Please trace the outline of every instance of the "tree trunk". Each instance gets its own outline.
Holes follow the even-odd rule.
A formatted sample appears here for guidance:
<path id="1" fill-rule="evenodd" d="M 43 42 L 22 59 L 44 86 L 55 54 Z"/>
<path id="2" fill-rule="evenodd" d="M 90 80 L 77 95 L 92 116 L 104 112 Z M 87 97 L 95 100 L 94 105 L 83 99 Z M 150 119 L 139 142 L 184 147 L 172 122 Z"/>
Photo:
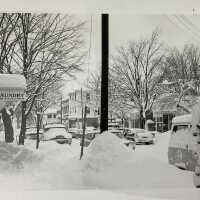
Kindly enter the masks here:
<path id="1" fill-rule="evenodd" d="M 5 142 L 8 143 L 12 143 L 14 140 L 14 133 L 12 123 L 11 114 L 8 114 L 7 110 L 5 109 L 7 108 L 4 108 L 1 110 L 3 123 L 4 124 L 5 138 Z"/>
<path id="2" fill-rule="evenodd" d="M 143 110 L 140 110 L 140 128 L 143 129 L 145 128 L 145 118 L 143 116 Z"/>
<path id="3" fill-rule="evenodd" d="M 26 110 L 26 103 L 24 100 L 22 103 L 22 115 L 21 124 L 21 128 L 19 138 L 19 145 L 24 145 L 25 134 L 26 130 L 26 112 L 25 114 Z"/>

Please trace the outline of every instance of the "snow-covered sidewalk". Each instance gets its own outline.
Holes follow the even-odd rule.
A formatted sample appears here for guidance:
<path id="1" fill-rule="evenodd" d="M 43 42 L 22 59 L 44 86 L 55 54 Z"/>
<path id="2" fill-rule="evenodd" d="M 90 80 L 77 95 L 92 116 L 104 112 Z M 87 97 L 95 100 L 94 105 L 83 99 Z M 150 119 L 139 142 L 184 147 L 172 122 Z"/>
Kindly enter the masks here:
<path id="1" fill-rule="evenodd" d="M 168 134 L 158 136 L 156 145 L 137 145 L 135 152 L 125 146 L 120 139 L 113 135 L 105 133 L 97 137 L 85 151 L 83 159 L 79 161 L 80 143 L 78 140 L 74 140 L 71 146 L 58 144 L 53 141 L 49 142 L 41 142 L 39 150 L 35 150 L 35 141 L 26 141 L 25 147 L 10 145 L 0 142 L 0 147 L 1 167 L 0 175 L 1 191 L 15 191 L 21 194 L 25 191 L 24 195 L 25 199 L 31 199 L 30 195 L 33 190 L 35 191 L 33 195 L 44 195 L 43 199 L 47 199 L 45 191 L 52 191 L 49 199 L 57 195 L 62 199 L 62 195 L 66 197 L 73 196 L 69 199 L 98 199 L 97 197 L 110 200 L 115 199 L 185 199 L 199 199 L 200 195 L 200 191 L 194 188 L 192 180 L 192 173 L 178 169 L 168 164 L 167 159 L 167 147 L 169 138 Z"/>

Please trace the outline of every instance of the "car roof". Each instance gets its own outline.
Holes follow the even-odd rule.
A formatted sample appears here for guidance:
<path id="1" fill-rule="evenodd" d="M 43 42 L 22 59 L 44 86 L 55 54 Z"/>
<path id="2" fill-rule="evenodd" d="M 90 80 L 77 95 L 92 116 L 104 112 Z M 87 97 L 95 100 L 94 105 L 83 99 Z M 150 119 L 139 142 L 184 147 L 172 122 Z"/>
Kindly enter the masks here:
<path id="1" fill-rule="evenodd" d="M 188 115 L 183 115 L 175 117 L 172 119 L 172 123 L 174 124 L 187 123 L 187 124 L 192 122 L 192 115 L 190 114 L 186 114 Z"/>

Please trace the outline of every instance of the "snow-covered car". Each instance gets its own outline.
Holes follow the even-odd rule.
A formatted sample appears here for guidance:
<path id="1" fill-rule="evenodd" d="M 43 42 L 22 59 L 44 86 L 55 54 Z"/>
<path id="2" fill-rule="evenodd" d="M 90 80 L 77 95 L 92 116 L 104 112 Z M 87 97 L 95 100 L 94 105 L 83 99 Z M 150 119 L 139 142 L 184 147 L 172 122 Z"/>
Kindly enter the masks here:
<path id="1" fill-rule="evenodd" d="M 72 138 L 79 138 L 80 136 L 80 134 L 81 130 L 77 128 L 69 128 L 68 131 L 72 136 Z"/>
<path id="2" fill-rule="evenodd" d="M 43 140 L 44 141 L 55 140 L 57 143 L 62 144 L 70 144 L 71 146 L 72 140 L 72 135 L 68 132 L 67 131 L 65 127 L 65 125 L 61 124 L 49 124 L 44 127 Z"/>
<path id="3" fill-rule="evenodd" d="M 109 133 L 113 133 L 114 134 L 120 138 L 123 138 L 124 136 L 123 130 L 121 129 L 115 128 L 117 129 L 112 128 L 108 130 Z"/>
<path id="4" fill-rule="evenodd" d="M 84 145 L 85 146 L 87 147 L 96 136 L 97 135 L 100 133 L 100 130 L 93 128 L 89 129 L 91 128 L 87 128 L 85 132 Z M 80 145 L 82 145 L 82 135 L 83 131 L 81 131 L 80 135 L 81 133 L 80 140 Z"/>
<path id="5" fill-rule="evenodd" d="M 133 137 L 129 137 L 129 138 L 124 136 L 124 134 L 122 130 L 120 129 L 112 129 L 108 130 L 108 132 L 114 134 L 120 138 L 121 138 L 122 142 L 128 147 L 129 147 L 134 150 L 135 150 L 136 144 L 135 139 Z"/>
<path id="6" fill-rule="evenodd" d="M 124 131 L 124 137 L 129 140 L 131 140 L 135 142 L 135 133 L 131 131 L 131 129 L 126 128 Z"/>
<path id="7" fill-rule="evenodd" d="M 136 130 L 135 137 L 136 144 L 154 144 L 154 138 L 155 138 L 153 134 L 150 134 L 152 133 L 146 130 L 142 129 L 137 131 Z"/>
<path id="8" fill-rule="evenodd" d="M 36 140 L 37 138 L 37 128 L 35 127 L 28 127 L 27 126 L 26 131 L 25 139 Z M 42 138 L 43 130 L 44 129 L 40 129 L 39 132 L 39 139 L 41 139 Z"/>

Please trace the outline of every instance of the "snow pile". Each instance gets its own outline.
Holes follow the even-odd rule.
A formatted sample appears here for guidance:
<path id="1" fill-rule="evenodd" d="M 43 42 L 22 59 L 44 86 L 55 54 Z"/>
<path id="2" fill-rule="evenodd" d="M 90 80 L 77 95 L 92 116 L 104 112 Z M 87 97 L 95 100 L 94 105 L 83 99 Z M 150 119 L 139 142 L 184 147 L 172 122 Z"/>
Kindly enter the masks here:
<path id="1" fill-rule="evenodd" d="M 28 165 L 28 164 L 32 165 L 34 163 L 39 161 L 41 159 L 34 152 L 26 148 L 11 144 L 8 144 L 4 142 L 0 141 L 0 168 L 1 172 L 5 170 L 7 171 L 12 170 L 16 170 L 21 169 Z"/>
<path id="2" fill-rule="evenodd" d="M 108 169 L 106 168 L 111 168 L 114 166 L 118 165 L 126 160 L 128 160 L 130 156 L 132 156 L 130 151 L 122 142 L 122 140 L 113 134 L 112 133 L 104 132 L 104 133 L 95 138 L 91 143 L 83 159 L 83 164 L 84 170 L 89 170 L 98 172 L 103 171 Z"/>
<path id="3" fill-rule="evenodd" d="M 46 189 L 44 190 L 51 189 L 78 189 L 82 188 L 81 172 L 80 167 L 80 163 L 79 156 L 77 156 L 77 152 L 78 154 L 80 149 L 74 150 L 72 146 L 65 144 L 62 145 L 57 143 L 54 141 L 47 141 L 45 142 L 41 142 L 40 145 L 39 150 L 34 150 L 42 159 L 36 166 L 32 167 L 29 171 L 25 172 L 29 181 L 29 185 L 26 185 L 26 188 L 31 189 Z M 34 149 L 35 145 L 30 141 L 25 144 L 30 148 Z M 29 173 L 31 169 L 31 174 Z"/>
<path id="4" fill-rule="evenodd" d="M 180 188 L 193 187 L 192 182 L 192 174 L 189 172 L 186 173 L 169 164 L 164 160 L 167 158 L 159 159 L 160 156 L 166 157 L 167 156 L 164 152 L 157 156 L 153 155 L 157 152 L 150 152 L 153 151 L 147 148 L 153 148 L 147 145 L 145 149 L 141 150 L 139 146 L 136 147 L 136 151 L 131 151 L 122 143 L 120 139 L 110 133 L 104 133 L 96 138 L 92 143 L 85 155 L 82 161 L 83 180 L 83 184 L 94 188 L 111 189 L 146 189 L 155 188 L 153 189 L 162 188 Z M 167 135 L 163 137 L 168 140 L 169 137 Z M 162 144 L 157 144 L 160 149 Z M 167 141 L 163 141 L 163 144 L 168 143 Z M 166 153 L 166 146 L 165 151 Z"/>
<path id="5" fill-rule="evenodd" d="M 113 134 L 112 133 L 104 132 L 104 133 L 100 135 L 93 140 L 83 158 L 82 162 L 83 180 L 85 185 L 93 187 L 112 187 L 113 183 L 113 176 L 117 175 L 120 171 L 129 161 L 133 159 L 133 155 L 131 150 L 126 147 L 122 142 L 122 140 Z M 116 175 L 115 173 L 116 171 L 117 173 Z M 114 172 L 114 174 L 113 173 L 109 172 Z"/>

